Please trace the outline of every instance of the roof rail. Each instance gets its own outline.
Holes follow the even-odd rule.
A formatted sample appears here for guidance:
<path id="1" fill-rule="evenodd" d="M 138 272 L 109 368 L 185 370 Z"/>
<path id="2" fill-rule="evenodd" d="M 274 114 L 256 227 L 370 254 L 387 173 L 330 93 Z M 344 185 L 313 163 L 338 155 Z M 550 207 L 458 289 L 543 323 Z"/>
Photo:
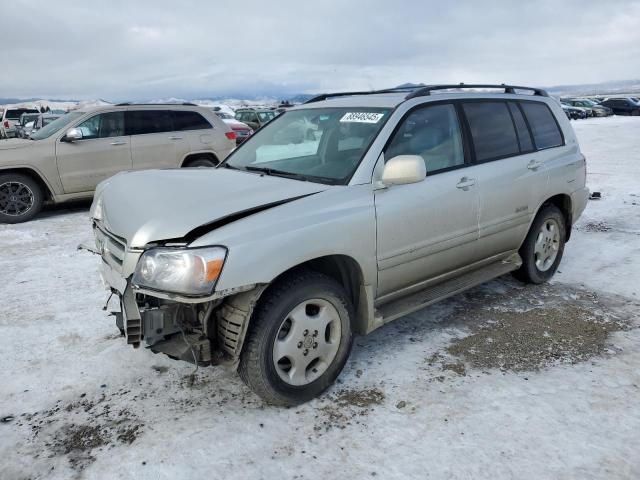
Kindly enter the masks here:
<path id="1" fill-rule="evenodd" d="M 468 84 L 460 83 L 458 84 L 453 84 L 431 85 L 416 89 L 410 93 L 405 98 L 406 100 L 417 97 L 430 95 L 432 91 L 440 90 L 461 89 L 470 89 L 489 88 L 504 89 L 504 93 L 509 94 L 516 94 L 515 90 L 523 90 L 532 91 L 533 95 L 549 97 L 548 93 L 542 89 L 532 87 L 518 86 L 502 84 Z"/>
<path id="2" fill-rule="evenodd" d="M 145 103 L 127 102 L 123 102 L 115 105 L 116 106 L 132 106 L 130 105 L 139 106 L 164 106 L 169 105 L 178 106 L 182 105 L 183 106 L 197 106 L 196 104 L 189 102 L 185 102 L 163 103 Z"/>
<path id="3" fill-rule="evenodd" d="M 420 86 L 409 86 L 405 87 L 399 87 L 387 89 L 377 90 L 364 91 L 344 92 L 328 93 L 315 96 L 305 102 L 305 104 L 317 102 L 325 100 L 330 98 L 346 96 L 365 95 L 379 94 L 390 93 L 395 93 L 414 90 L 418 88 L 423 88 Z"/>

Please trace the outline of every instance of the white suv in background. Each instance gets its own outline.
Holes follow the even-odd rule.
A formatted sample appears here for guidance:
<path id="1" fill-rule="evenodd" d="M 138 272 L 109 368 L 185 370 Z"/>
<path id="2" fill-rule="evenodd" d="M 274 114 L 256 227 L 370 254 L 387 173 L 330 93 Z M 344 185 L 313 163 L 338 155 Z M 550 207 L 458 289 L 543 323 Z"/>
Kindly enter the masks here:
<path id="1" fill-rule="evenodd" d="M 31 135 L 30 139 L 12 139 L 0 143 L 0 223 L 16 223 L 29 220 L 37 214 L 45 201 L 58 202 L 91 196 L 98 183 L 121 171 L 177 167 L 213 167 L 226 158 L 236 145 L 236 134 L 209 109 L 189 104 L 141 105 L 137 104 L 120 104 L 110 106 L 74 111 L 66 114 Z M 176 193 L 167 191 L 167 196 Z"/>

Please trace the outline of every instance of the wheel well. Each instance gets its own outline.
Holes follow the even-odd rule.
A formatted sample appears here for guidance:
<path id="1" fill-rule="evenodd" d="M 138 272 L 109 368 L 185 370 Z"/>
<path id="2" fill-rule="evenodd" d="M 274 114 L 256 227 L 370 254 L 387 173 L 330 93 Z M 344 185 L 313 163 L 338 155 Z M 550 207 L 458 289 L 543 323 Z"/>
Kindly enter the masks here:
<path id="1" fill-rule="evenodd" d="M 49 200 L 53 199 L 53 195 L 49 187 L 40 175 L 36 172 L 28 168 L 12 168 L 8 169 L 0 170 L 0 175 L 11 173 L 21 174 L 29 177 L 35 181 L 40 187 L 44 195 L 45 200 Z"/>
<path id="2" fill-rule="evenodd" d="M 566 234 L 565 241 L 568 241 L 570 237 L 572 228 L 572 207 L 571 196 L 564 194 L 560 194 L 549 198 L 543 204 L 543 206 L 548 205 L 554 205 L 562 212 L 565 219 L 565 224 Z"/>
<path id="3" fill-rule="evenodd" d="M 352 303 L 355 312 L 354 325 L 354 331 L 359 332 L 364 332 L 367 328 L 367 322 L 366 313 L 361 311 L 361 287 L 363 284 L 363 275 L 359 265 L 353 258 L 345 255 L 331 255 L 316 258 L 305 262 L 289 269 L 278 276 L 272 283 L 276 282 L 283 276 L 300 269 L 309 269 L 323 274 L 332 278 L 340 284 L 344 289 Z"/>
<path id="4" fill-rule="evenodd" d="M 191 154 L 186 156 L 182 163 L 181 168 L 186 166 L 193 161 L 201 159 L 205 159 L 213 161 L 217 165 L 219 161 L 215 154 L 209 152 L 197 153 Z"/>

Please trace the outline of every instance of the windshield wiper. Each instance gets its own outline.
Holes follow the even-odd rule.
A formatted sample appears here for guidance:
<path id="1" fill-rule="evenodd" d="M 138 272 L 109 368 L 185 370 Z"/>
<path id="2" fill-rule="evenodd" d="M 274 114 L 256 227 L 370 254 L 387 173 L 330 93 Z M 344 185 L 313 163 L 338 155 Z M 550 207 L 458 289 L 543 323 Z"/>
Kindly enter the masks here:
<path id="1" fill-rule="evenodd" d="M 249 165 L 243 168 L 248 171 L 252 171 L 261 172 L 267 175 L 273 176 L 277 176 L 299 180 L 304 181 L 308 181 L 308 178 L 304 175 L 291 172 L 283 171 L 271 168 L 265 167 L 258 167 Z"/>

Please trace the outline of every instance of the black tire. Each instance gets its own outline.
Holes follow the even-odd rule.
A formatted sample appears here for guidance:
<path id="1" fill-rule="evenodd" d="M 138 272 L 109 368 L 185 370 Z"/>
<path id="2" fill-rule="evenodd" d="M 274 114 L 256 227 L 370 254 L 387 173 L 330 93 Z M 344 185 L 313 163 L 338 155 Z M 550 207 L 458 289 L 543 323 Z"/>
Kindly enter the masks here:
<path id="1" fill-rule="evenodd" d="M 532 224 L 525 240 L 519 252 L 523 262 L 521 267 L 514 272 L 514 276 L 525 283 L 539 284 L 548 281 L 555 273 L 561 261 L 564 249 L 566 238 L 566 220 L 562 212 L 554 205 L 544 205 L 538 213 Z M 541 261 L 540 256 L 536 254 L 536 243 L 545 224 L 553 224 L 554 221 L 558 229 L 557 252 L 553 261 L 546 269 L 540 269 L 536 261 Z"/>
<path id="2" fill-rule="evenodd" d="M 353 308 L 349 299 L 341 285 L 328 276 L 312 271 L 302 270 L 285 277 L 265 291 L 253 316 L 241 356 L 238 370 L 241 378 L 255 393 L 268 403 L 280 406 L 292 406 L 301 404 L 315 398 L 332 385 L 344 367 L 352 346 L 352 328 Z M 334 359 L 326 366 L 326 370 L 311 382 L 300 386 L 290 384 L 283 380 L 278 372 L 274 358 L 274 346 L 278 335 L 291 312 L 302 303 L 319 299 L 330 303 L 338 314 L 341 333 Z"/>
<path id="3" fill-rule="evenodd" d="M 39 184 L 30 177 L 26 175 L 14 173 L 0 175 L 0 223 L 16 224 L 28 221 L 35 217 L 41 210 L 44 200 L 44 194 Z M 21 199 L 20 204 L 16 203 L 11 192 L 16 192 Z M 24 208 L 26 208 L 25 212 L 20 211 Z M 25 205 L 25 201 L 29 204 Z"/>
<path id="4" fill-rule="evenodd" d="M 211 168 L 217 166 L 217 162 L 208 157 L 198 157 L 190 161 L 184 166 L 188 168 L 201 167 Z"/>
<path id="5" fill-rule="evenodd" d="M 640 110 L 636 110 L 632 111 L 631 115 L 634 116 L 640 116 Z"/>

